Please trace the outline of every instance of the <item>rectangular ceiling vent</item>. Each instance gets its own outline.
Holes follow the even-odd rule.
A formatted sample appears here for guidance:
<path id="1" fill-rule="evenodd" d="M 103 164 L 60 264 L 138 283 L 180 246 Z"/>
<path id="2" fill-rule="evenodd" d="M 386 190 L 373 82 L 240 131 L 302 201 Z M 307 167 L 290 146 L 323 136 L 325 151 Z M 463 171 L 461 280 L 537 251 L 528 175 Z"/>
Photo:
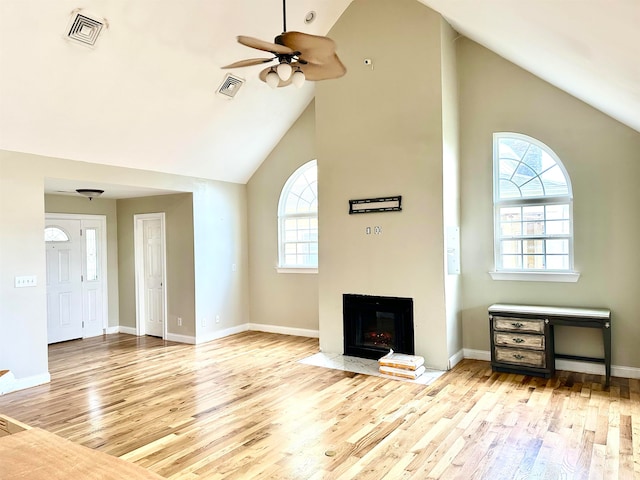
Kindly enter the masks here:
<path id="1" fill-rule="evenodd" d="M 227 74 L 221 85 L 218 90 L 218 94 L 219 94 L 228 98 L 232 98 L 236 95 L 240 88 L 244 83 L 244 79 L 238 77 L 231 74 Z"/>
<path id="2" fill-rule="evenodd" d="M 67 38 L 72 41 L 90 47 L 94 47 L 104 27 L 108 27 L 104 19 L 93 18 L 84 13 L 74 12 L 67 30 Z"/>

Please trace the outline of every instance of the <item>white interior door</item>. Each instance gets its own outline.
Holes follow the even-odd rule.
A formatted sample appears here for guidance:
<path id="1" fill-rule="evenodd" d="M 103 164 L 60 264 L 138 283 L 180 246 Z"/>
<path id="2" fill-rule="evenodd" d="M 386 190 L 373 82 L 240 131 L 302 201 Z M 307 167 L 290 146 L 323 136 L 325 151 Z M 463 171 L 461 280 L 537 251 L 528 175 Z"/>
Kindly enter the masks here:
<path id="1" fill-rule="evenodd" d="M 105 220 L 82 219 L 82 241 L 83 279 L 82 286 L 84 333 L 84 337 L 98 336 L 102 334 L 105 323 L 105 310 L 103 289 L 106 289 L 105 274 L 102 260 L 105 253 L 102 251 L 104 246 L 102 240 Z"/>
<path id="2" fill-rule="evenodd" d="M 165 338 L 165 262 L 164 214 L 147 214 L 145 215 L 136 215 L 136 230 L 137 244 L 136 253 L 137 259 L 136 264 L 138 284 L 138 333 Z"/>
<path id="3" fill-rule="evenodd" d="M 80 220 L 56 219 L 47 224 L 45 231 L 46 249 L 48 343 L 54 343 L 83 337 L 82 300 L 82 249 L 80 233 Z"/>

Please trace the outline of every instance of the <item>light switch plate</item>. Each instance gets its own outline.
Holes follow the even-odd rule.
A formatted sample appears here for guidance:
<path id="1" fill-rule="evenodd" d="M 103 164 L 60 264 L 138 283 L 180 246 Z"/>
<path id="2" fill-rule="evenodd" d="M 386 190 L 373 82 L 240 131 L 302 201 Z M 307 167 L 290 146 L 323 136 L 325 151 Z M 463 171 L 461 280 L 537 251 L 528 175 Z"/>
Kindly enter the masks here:
<path id="1" fill-rule="evenodd" d="M 15 279 L 15 288 L 33 287 L 37 286 L 37 276 L 35 275 L 31 275 L 27 276 L 16 276 Z"/>

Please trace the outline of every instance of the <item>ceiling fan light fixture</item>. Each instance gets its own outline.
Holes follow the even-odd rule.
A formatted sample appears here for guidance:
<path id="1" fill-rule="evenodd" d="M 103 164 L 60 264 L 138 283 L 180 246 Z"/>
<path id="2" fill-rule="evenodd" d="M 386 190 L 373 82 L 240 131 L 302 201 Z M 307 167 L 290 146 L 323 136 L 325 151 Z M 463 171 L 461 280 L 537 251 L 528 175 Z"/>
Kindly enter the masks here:
<path id="1" fill-rule="evenodd" d="M 304 74 L 298 66 L 292 76 L 292 83 L 298 88 L 302 87 L 302 86 L 305 82 L 306 79 Z"/>
<path id="2" fill-rule="evenodd" d="M 280 82 L 280 78 L 278 74 L 275 69 L 275 68 L 272 67 L 270 71 L 267 74 L 265 80 L 268 85 L 273 89 L 277 88 Z"/>
<path id="3" fill-rule="evenodd" d="M 283 61 L 276 67 L 277 73 L 280 79 L 285 82 L 288 81 L 291 76 L 292 70 L 292 68 L 290 64 L 284 61 Z"/>
<path id="4" fill-rule="evenodd" d="M 296 76 L 295 84 L 298 88 L 307 81 L 315 81 L 339 78 L 346 74 L 346 68 L 336 54 L 336 43 L 328 37 L 309 34 L 297 31 L 287 31 L 286 24 L 286 0 L 282 0 L 283 8 L 283 26 L 282 33 L 274 38 L 273 42 L 269 42 L 252 37 L 241 35 L 236 38 L 240 44 L 271 54 L 272 58 L 252 58 L 238 61 L 223 67 L 225 69 L 251 66 L 275 62 L 276 64 L 262 69 L 259 74 L 260 80 L 268 84 L 271 88 L 284 87 L 294 83 L 292 72 Z M 306 19 L 310 23 L 315 17 L 315 12 L 309 12 Z M 297 72 L 299 64 L 304 66 L 301 72 Z"/>

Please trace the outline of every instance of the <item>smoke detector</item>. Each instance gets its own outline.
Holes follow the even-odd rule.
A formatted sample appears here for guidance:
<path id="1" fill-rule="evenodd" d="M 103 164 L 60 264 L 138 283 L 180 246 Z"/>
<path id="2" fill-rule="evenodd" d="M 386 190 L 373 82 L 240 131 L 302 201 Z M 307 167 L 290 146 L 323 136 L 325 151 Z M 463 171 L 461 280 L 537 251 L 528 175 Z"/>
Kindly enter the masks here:
<path id="1" fill-rule="evenodd" d="M 231 74 L 227 74 L 224 79 L 217 92 L 218 94 L 228 98 L 233 98 L 237 93 L 242 85 L 244 84 L 245 80 L 239 77 L 235 76 Z"/>
<path id="2" fill-rule="evenodd" d="M 72 12 L 70 20 L 65 33 L 67 39 L 71 41 L 91 48 L 95 47 L 101 33 L 109 26 L 106 20 L 100 17 L 88 13 L 82 9 L 77 9 Z"/>

